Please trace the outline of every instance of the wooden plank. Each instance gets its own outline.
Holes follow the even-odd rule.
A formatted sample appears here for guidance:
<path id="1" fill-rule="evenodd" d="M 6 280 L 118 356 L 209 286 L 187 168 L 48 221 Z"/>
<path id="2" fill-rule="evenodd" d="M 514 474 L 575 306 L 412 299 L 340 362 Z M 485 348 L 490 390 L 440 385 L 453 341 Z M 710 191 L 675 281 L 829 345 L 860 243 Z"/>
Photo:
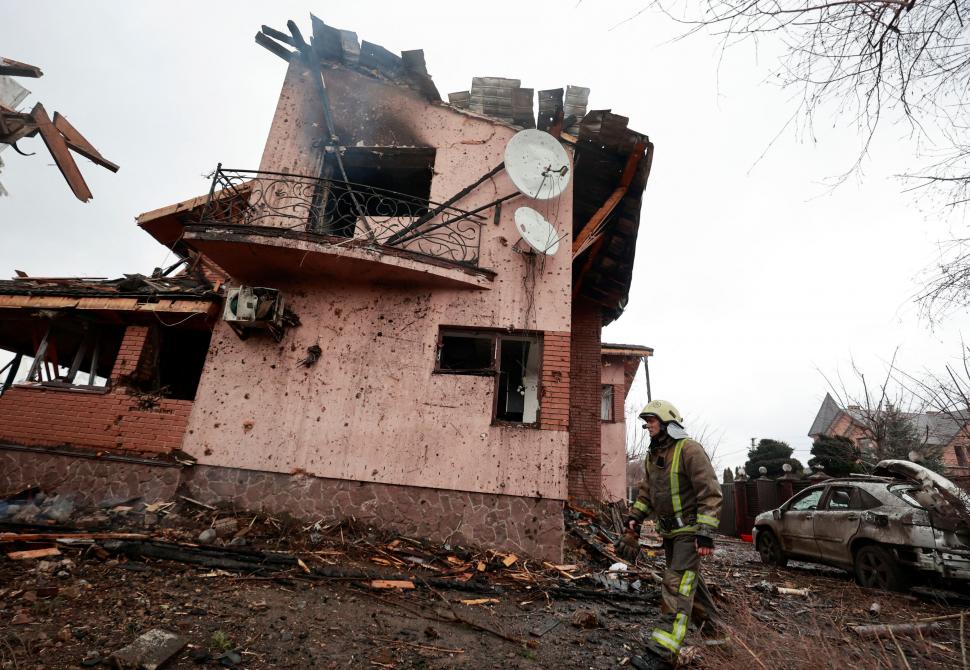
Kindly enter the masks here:
<path id="1" fill-rule="evenodd" d="M 289 62 L 291 57 L 295 52 L 291 51 L 272 39 L 262 32 L 257 32 L 255 35 L 255 39 L 256 43 L 265 48 L 285 61 Z"/>
<path id="2" fill-rule="evenodd" d="M 119 171 L 119 166 L 105 159 L 68 121 L 65 117 L 55 112 L 53 118 L 53 125 L 64 137 L 69 148 L 73 150 L 97 164 L 113 172 Z"/>
<path id="3" fill-rule="evenodd" d="M 0 75 L 39 78 L 43 76 L 43 72 L 39 67 L 17 61 L 4 57 L 0 58 Z"/>
<path id="4" fill-rule="evenodd" d="M 131 533 L 113 533 L 109 532 L 77 533 L 16 533 L 8 532 L 6 533 L 0 533 L 0 542 L 13 542 L 17 541 L 26 542 L 49 541 L 72 539 L 89 539 L 93 540 L 114 539 L 124 540 L 147 539 L 151 537 L 145 534 Z"/>
<path id="5" fill-rule="evenodd" d="M 500 602 L 498 598 L 481 598 L 477 599 L 460 600 L 460 602 L 465 605 L 474 605 L 497 604 Z"/>
<path id="6" fill-rule="evenodd" d="M 40 549 L 20 551 L 8 552 L 7 557 L 13 560 L 25 560 L 42 558 L 60 555 L 62 553 L 55 547 L 49 547 Z"/>
<path id="7" fill-rule="evenodd" d="M 369 583 L 370 587 L 376 589 L 390 589 L 394 588 L 407 590 L 416 588 L 413 582 L 406 580 L 371 580 Z"/>
<path id="8" fill-rule="evenodd" d="M 59 169 L 77 198 L 83 202 L 87 202 L 93 197 L 84 180 L 71 154 L 66 141 L 62 134 L 54 126 L 46 111 L 41 103 L 37 103 L 31 113 L 43 140 Z"/>

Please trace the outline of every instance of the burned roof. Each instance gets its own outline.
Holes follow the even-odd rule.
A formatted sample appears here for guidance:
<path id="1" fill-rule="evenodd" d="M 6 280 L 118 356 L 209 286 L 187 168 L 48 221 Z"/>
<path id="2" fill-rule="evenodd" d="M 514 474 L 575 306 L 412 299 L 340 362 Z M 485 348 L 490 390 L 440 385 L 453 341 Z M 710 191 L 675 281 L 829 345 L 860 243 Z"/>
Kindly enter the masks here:
<path id="1" fill-rule="evenodd" d="M 149 277 L 139 274 L 128 274 L 116 279 L 86 278 L 80 277 L 50 278 L 21 276 L 10 280 L 0 280 L 0 295 L 57 296 L 80 297 L 152 297 L 179 298 L 193 300 L 210 300 L 219 298 L 213 286 L 205 277 L 190 272 L 170 277 L 155 276 Z"/>
<path id="2" fill-rule="evenodd" d="M 647 136 L 628 128 L 628 118 L 603 110 L 586 111 L 590 89 L 576 86 L 538 91 L 538 117 L 534 112 L 534 88 L 523 87 L 520 79 L 497 77 L 473 77 L 470 90 L 449 94 L 449 107 L 465 113 L 475 113 L 514 127 L 543 129 L 574 148 L 573 227 L 573 298 L 582 297 L 601 307 L 604 326 L 619 317 L 627 303 L 632 276 L 642 197 L 652 164 L 653 145 Z M 299 56 L 316 63 L 349 68 L 375 78 L 421 91 L 429 102 L 443 104 L 427 70 L 423 50 L 405 51 L 398 55 L 381 46 L 365 41 L 359 42 L 356 32 L 333 28 L 311 14 L 313 36 L 307 45 L 294 21 L 287 22 L 288 34 L 263 25 L 255 41 L 288 62 Z"/>

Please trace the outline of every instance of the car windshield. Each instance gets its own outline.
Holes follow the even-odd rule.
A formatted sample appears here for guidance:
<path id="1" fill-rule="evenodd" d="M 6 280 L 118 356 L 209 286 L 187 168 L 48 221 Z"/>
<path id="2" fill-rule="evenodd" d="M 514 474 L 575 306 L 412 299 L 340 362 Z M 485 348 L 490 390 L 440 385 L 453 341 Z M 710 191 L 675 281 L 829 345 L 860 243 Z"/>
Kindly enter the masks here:
<path id="1" fill-rule="evenodd" d="M 913 494 L 913 492 L 917 491 L 918 487 L 908 484 L 899 484 L 890 486 L 890 490 L 893 494 L 901 499 L 911 506 L 918 509 L 924 509 L 924 507 L 918 503 Z"/>

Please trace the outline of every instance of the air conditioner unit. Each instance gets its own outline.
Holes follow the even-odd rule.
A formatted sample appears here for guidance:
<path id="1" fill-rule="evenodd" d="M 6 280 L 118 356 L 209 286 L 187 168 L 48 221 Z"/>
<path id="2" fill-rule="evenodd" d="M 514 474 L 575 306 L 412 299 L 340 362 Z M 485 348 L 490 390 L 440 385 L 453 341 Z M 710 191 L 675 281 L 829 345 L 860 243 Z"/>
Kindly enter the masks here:
<path id="1" fill-rule="evenodd" d="M 238 328 L 265 328 L 276 329 L 281 326 L 284 309 L 283 298 L 279 290 L 271 288 L 241 286 L 227 289 L 223 318 L 227 322 Z"/>

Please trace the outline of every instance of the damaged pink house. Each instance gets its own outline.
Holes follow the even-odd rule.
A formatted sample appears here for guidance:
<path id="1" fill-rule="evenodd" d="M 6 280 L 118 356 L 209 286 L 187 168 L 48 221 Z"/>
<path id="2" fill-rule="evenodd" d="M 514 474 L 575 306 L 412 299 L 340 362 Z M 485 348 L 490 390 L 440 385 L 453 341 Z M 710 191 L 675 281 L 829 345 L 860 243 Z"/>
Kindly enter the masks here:
<path id="1" fill-rule="evenodd" d="M 170 499 L 179 493 L 204 502 L 316 519 L 352 517 L 375 526 L 458 544 L 480 544 L 558 560 L 562 552 L 564 501 L 620 498 L 625 484 L 623 401 L 646 347 L 601 344 L 601 328 L 621 316 L 629 293 L 642 199 L 654 146 L 611 111 L 586 111 L 588 88 L 533 90 L 512 79 L 474 78 L 470 89 L 441 100 L 418 50 L 397 55 L 313 18 L 312 38 L 263 28 L 256 41 L 287 62 L 285 79 L 260 164 L 255 170 L 216 168 L 208 194 L 140 215 L 137 225 L 182 257 L 175 267 L 109 282 L 21 277 L 0 284 L 0 346 L 17 354 L 5 375 L 0 405 L 0 489 L 41 482 L 93 502 L 104 496 Z M 566 162 L 543 167 L 536 193 L 516 182 L 516 168 L 505 164 L 507 146 L 525 130 L 531 146 L 553 143 Z M 555 233 L 539 251 L 521 238 L 524 215 Z M 540 190 L 556 182 L 552 198 Z"/>

